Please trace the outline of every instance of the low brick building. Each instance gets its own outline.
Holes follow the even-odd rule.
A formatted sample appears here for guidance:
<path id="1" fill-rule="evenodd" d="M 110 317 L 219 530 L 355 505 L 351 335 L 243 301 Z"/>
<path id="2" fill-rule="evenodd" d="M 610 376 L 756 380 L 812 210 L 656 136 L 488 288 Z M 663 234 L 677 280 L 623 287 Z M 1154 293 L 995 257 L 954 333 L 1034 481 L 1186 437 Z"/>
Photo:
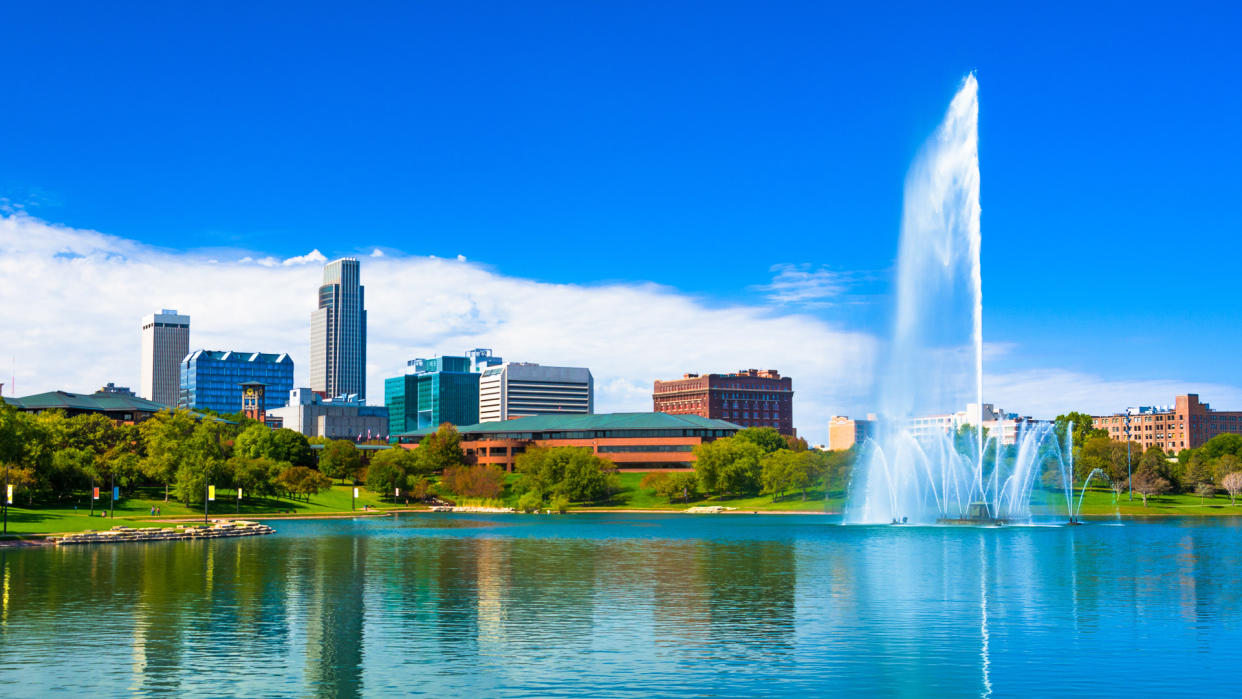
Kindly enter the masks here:
<path id="1" fill-rule="evenodd" d="M 585 447 L 610 460 L 623 470 L 680 470 L 693 468 L 694 457 L 693 448 L 703 442 L 734 435 L 740 429 L 737 425 L 690 415 L 678 416 L 659 413 L 613 413 L 594 415 L 558 415 L 536 416 L 457 427 L 462 439 L 461 446 L 471 463 L 496 464 L 512 472 L 516 457 L 530 447 Z M 414 449 L 422 438 L 435 431 L 434 426 L 396 435 L 399 445 Z"/>
<path id="2" fill-rule="evenodd" d="M 1159 444 L 1166 452 L 1175 452 L 1188 448 L 1197 448 L 1216 435 L 1224 433 L 1242 434 L 1242 412 L 1235 411 L 1231 412 L 1211 410 L 1209 404 L 1200 402 L 1198 394 L 1187 394 L 1176 397 L 1174 405 L 1165 407 L 1147 406 L 1128 409 L 1124 412 L 1106 416 L 1093 416 L 1093 426 L 1097 429 L 1106 430 L 1112 439 L 1120 441 L 1128 440 L 1142 444 L 1144 448 Z"/>
<path id="3" fill-rule="evenodd" d="M 792 418 L 792 380 L 789 376 L 782 377 L 777 370 L 748 369 L 729 374 L 685 374 L 681 379 L 657 380 L 653 385 L 653 411 L 677 415 L 694 415 L 715 420 L 724 420 L 745 427 L 773 427 L 783 434 L 796 435 Z"/>

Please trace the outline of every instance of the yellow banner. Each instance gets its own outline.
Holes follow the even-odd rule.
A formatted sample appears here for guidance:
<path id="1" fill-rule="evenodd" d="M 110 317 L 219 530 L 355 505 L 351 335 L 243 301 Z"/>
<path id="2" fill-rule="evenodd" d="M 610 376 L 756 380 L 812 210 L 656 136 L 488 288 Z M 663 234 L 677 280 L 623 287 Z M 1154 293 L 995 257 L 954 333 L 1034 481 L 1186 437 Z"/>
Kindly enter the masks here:
<path id="1" fill-rule="evenodd" d="M 208 501 L 215 501 L 215 485 L 208 485 Z"/>
<path id="2" fill-rule="evenodd" d="M 237 499 L 240 499 L 239 500 L 243 498 L 243 492 L 240 486 L 237 490 Z"/>
<path id="3" fill-rule="evenodd" d="M 6 500 L 7 504 L 13 504 L 14 488 L 14 484 L 8 484 L 7 487 Z"/>
<path id="4" fill-rule="evenodd" d="M 355 487 L 354 489 L 353 487 L 353 496 L 355 499 L 358 498 L 359 494 L 359 488 Z"/>

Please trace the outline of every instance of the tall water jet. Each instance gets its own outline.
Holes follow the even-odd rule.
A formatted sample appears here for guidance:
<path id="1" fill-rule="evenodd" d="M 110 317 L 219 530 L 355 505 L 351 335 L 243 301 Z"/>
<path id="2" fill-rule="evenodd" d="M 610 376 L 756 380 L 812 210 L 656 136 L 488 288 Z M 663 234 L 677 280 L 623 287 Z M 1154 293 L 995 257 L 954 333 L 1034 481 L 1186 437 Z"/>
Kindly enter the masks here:
<path id="1" fill-rule="evenodd" d="M 960 488 L 966 484 L 948 482 L 945 460 L 961 460 L 957 451 L 918 443 L 906 428 L 913 417 L 939 412 L 951 412 L 967 402 L 983 403 L 981 232 L 980 181 L 978 158 L 978 83 L 973 73 L 964 79 L 939 127 L 920 151 L 906 178 L 897 274 L 897 302 L 894 330 L 886 365 L 879 377 L 877 402 L 881 420 L 876 438 L 864 444 L 846 515 L 851 522 L 922 521 L 934 517 L 927 504 L 929 488 L 939 500 L 949 487 Z M 984 455 L 982 425 L 977 425 L 971 462 L 982 464 Z M 984 491 L 983 469 L 969 469 L 978 471 L 969 487 L 975 494 Z"/>
<path id="2" fill-rule="evenodd" d="M 974 74 L 965 77 L 942 122 L 919 153 L 906 178 L 897 274 L 897 304 L 892 343 L 877 386 L 880 417 L 876 437 L 864 441 L 846 509 L 847 523 L 966 521 L 1002 521 L 1030 517 L 1031 492 L 1042 473 L 1061 478 L 1068 509 L 1072 514 L 1072 455 L 1051 424 L 1038 424 L 1019 432 L 1014 444 L 1002 445 L 996 435 L 986 436 L 982 423 L 983 363 L 980 180 L 978 157 L 978 85 Z M 912 432 L 914 417 L 953 412 L 969 402 L 980 408 L 969 434 Z"/>

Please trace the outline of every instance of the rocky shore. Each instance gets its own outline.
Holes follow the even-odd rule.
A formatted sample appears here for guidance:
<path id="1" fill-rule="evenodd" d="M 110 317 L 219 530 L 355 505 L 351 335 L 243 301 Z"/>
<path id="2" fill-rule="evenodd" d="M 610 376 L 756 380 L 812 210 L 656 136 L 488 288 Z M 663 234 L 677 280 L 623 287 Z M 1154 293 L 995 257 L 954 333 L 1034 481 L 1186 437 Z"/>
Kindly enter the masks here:
<path id="1" fill-rule="evenodd" d="M 174 528 L 136 528 L 117 526 L 105 531 L 95 531 L 91 530 L 65 535 L 54 539 L 54 543 L 58 545 L 181 540 L 191 540 L 261 535 L 273 533 L 273 529 L 267 525 L 252 521 L 234 520 L 218 520 L 209 525 L 179 525 Z"/>

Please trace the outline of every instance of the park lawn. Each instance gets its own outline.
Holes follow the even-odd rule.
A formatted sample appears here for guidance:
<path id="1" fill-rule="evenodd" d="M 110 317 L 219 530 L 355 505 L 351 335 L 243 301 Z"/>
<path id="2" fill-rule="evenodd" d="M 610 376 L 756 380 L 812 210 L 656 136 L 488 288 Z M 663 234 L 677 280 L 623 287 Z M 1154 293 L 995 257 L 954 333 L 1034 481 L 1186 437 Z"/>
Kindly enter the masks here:
<path id="1" fill-rule="evenodd" d="M 1229 497 L 1223 493 L 1202 500 L 1195 494 L 1173 494 L 1148 497 L 1148 505 L 1144 507 L 1142 498 L 1137 492 L 1130 501 L 1127 491 L 1115 498 L 1112 490 L 1105 488 L 1092 488 L 1087 490 L 1082 502 L 1080 513 L 1085 516 L 1137 516 L 1150 515 L 1219 516 L 1242 515 L 1242 499 L 1237 506 L 1231 506 Z M 1032 510 L 1036 514 L 1048 514 L 1063 515 L 1065 511 L 1064 498 L 1047 499 L 1047 504 L 1038 505 L 1033 502 Z"/>
<path id="2" fill-rule="evenodd" d="M 101 513 L 107 510 L 107 491 L 101 492 L 101 499 L 96 501 L 94 516 L 90 515 L 89 502 L 84 497 L 75 511 L 73 506 L 25 506 L 17 502 L 10 507 L 8 517 L 8 535 L 51 534 L 91 529 L 102 530 L 121 525 L 135 527 L 171 526 L 169 520 L 201 519 L 203 515 L 201 502 L 189 508 L 173 498 L 164 503 L 162 488 L 141 488 L 116 502 L 115 518 L 100 517 Z M 253 516 L 276 515 L 290 513 L 297 515 L 325 515 L 351 512 L 352 486 L 334 485 L 331 490 L 311 497 L 309 502 L 282 498 L 245 498 L 238 509 L 233 489 L 216 489 L 217 500 L 209 505 L 209 517 L 239 516 Z M 356 502 L 357 512 L 365 505 L 373 509 L 390 509 L 404 506 L 404 502 L 381 501 L 378 495 L 359 487 L 359 497 Z M 152 506 L 160 507 L 161 515 L 157 519 L 149 515 Z"/>
<path id="3" fill-rule="evenodd" d="M 611 500 L 597 503 L 573 503 L 572 509 L 582 511 L 597 509 L 620 509 L 680 511 L 694 506 L 717 505 L 752 511 L 826 511 L 839 512 L 843 502 L 842 494 L 836 491 L 825 504 L 823 489 L 808 490 L 808 500 L 802 501 L 800 493 L 790 493 L 775 503 L 770 495 L 731 498 L 721 497 L 706 498 L 702 496 L 692 497 L 688 504 L 678 500 L 672 503 L 639 485 L 647 472 L 624 471 L 618 473 L 622 489 Z M 507 506 L 516 506 L 517 496 L 512 487 L 516 479 L 511 477 L 506 480 L 506 490 L 503 496 Z"/>

